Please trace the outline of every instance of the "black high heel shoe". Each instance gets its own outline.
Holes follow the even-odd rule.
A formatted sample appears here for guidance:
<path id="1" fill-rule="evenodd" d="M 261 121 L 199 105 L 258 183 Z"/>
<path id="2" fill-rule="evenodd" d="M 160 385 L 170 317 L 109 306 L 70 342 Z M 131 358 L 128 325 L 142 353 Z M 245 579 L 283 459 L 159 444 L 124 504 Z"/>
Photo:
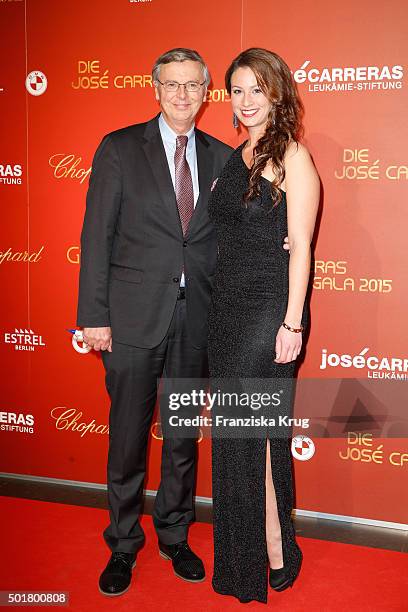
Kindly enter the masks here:
<path id="1" fill-rule="evenodd" d="M 291 587 L 293 586 L 294 578 L 290 578 L 287 574 L 286 568 L 283 567 L 278 569 L 274 569 L 270 568 L 269 575 L 269 583 L 272 589 L 279 592 L 284 590 L 290 586 Z"/>

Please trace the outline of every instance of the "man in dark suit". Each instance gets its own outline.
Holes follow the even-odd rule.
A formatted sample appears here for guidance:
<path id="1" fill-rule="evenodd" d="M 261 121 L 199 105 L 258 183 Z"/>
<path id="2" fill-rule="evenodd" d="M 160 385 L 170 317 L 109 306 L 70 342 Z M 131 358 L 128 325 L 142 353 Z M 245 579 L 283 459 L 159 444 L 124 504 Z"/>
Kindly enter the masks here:
<path id="1" fill-rule="evenodd" d="M 198 379 L 207 377 L 207 315 L 216 256 L 215 234 L 207 212 L 207 203 L 213 183 L 220 173 L 231 152 L 231 148 L 194 127 L 195 118 L 205 98 L 210 78 L 207 67 L 199 54 L 189 49 L 174 49 L 159 57 L 153 69 L 155 92 L 162 114 L 147 122 L 120 129 L 104 137 L 94 157 L 81 240 L 81 266 L 77 325 L 83 327 L 85 343 L 101 351 L 106 374 L 106 386 L 111 399 L 108 468 L 108 492 L 110 523 L 103 535 L 113 554 L 100 578 L 99 588 L 105 595 L 119 595 L 128 590 L 137 552 L 144 543 L 144 534 L 139 523 L 145 474 L 148 436 L 157 395 L 157 379 L 163 376 L 175 379 Z M 193 583 L 205 579 L 204 565 L 187 544 L 188 525 L 193 521 L 193 494 L 195 475 L 196 442 L 194 438 L 164 436 L 162 453 L 161 481 L 155 501 L 153 517 L 161 556 L 172 561 L 175 574 Z"/>

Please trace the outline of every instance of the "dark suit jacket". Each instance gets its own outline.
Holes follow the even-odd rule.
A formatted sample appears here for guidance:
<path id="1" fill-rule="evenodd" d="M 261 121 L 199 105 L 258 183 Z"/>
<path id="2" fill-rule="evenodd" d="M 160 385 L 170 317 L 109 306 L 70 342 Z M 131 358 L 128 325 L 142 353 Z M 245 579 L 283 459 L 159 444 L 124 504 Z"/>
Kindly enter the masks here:
<path id="1" fill-rule="evenodd" d="M 81 263 L 77 325 L 84 327 L 111 326 L 113 339 L 121 343 L 147 348 L 157 346 L 163 339 L 168 329 L 174 309 L 183 266 L 186 280 L 186 298 L 188 331 L 193 345 L 198 348 L 205 347 L 207 339 L 207 316 L 216 257 L 215 231 L 208 217 L 207 204 L 213 182 L 219 175 L 231 152 L 231 147 L 197 129 L 195 131 L 200 193 L 186 236 L 183 237 L 174 190 L 158 125 L 158 116 L 146 123 L 133 125 L 113 132 L 104 137 L 95 154 L 87 197 L 86 209 L 81 239 Z"/>

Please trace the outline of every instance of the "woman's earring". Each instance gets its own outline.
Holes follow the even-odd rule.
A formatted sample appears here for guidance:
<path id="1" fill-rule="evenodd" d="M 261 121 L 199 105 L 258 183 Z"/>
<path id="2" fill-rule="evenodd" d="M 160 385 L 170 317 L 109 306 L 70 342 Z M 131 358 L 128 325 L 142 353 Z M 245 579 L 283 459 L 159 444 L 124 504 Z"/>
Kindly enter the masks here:
<path id="1" fill-rule="evenodd" d="M 272 126 L 275 127 L 276 125 L 276 107 L 272 107 L 273 111 L 272 116 Z"/>
<path id="2" fill-rule="evenodd" d="M 233 126 L 236 130 L 239 126 L 239 121 L 237 116 L 234 112 L 233 114 L 233 118 L 232 123 L 233 121 Z"/>

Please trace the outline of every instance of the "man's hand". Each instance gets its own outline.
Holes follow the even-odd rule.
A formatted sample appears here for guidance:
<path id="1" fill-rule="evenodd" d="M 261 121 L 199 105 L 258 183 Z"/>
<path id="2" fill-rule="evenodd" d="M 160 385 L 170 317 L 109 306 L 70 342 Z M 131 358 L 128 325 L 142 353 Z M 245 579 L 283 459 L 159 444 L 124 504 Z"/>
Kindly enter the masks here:
<path id="1" fill-rule="evenodd" d="M 290 252 L 289 241 L 288 237 L 286 236 L 284 240 L 283 248 L 288 251 Z"/>
<path id="2" fill-rule="evenodd" d="M 92 328 L 86 327 L 83 330 L 83 339 L 86 344 L 91 347 L 96 351 L 102 350 L 107 350 L 112 353 L 112 342 L 111 327 L 96 327 Z"/>

